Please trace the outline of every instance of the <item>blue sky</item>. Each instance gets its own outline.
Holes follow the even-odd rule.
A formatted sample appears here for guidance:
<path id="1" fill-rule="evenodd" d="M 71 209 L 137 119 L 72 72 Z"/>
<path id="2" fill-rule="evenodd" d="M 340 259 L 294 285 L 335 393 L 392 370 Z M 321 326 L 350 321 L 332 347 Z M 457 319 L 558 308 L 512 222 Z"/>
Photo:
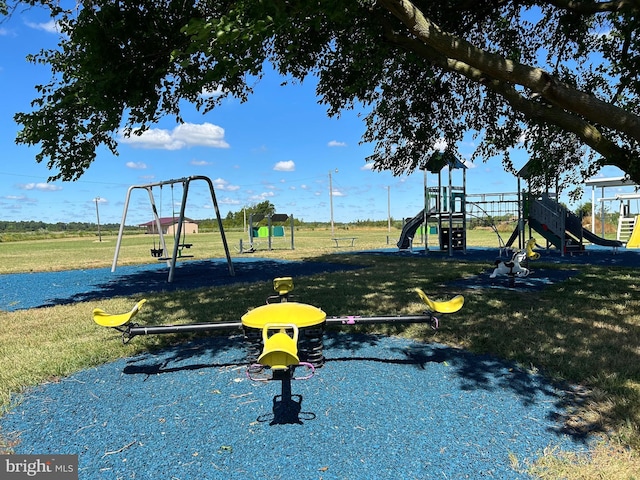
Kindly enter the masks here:
<path id="1" fill-rule="evenodd" d="M 256 86 L 254 95 L 245 104 L 231 99 L 204 115 L 188 105 L 183 114 L 186 125 L 177 125 L 173 118 L 166 118 L 136 142 L 121 142 L 118 157 L 102 149 L 88 171 L 76 182 L 47 182 L 49 170 L 34 160 L 38 149 L 15 145 L 17 126 L 13 120 L 15 112 L 30 110 L 30 101 L 37 97 L 34 86 L 48 81 L 51 75 L 45 66 L 26 63 L 25 56 L 56 45 L 58 35 L 43 10 L 30 9 L 15 14 L 0 24 L 0 142 L 2 149 L 0 168 L 0 220 L 38 220 L 47 222 L 96 221 L 96 202 L 101 223 L 120 223 L 127 190 L 131 185 L 140 185 L 197 175 L 207 176 L 214 182 L 217 198 L 222 215 L 265 200 L 275 204 L 277 212 L 290 214 L 305 221 L 330 221 L 329 172 L 332 172 L 334 218 L 337 223 L 368 219 L 387 220 L 389 195 L 391 216 L 396 219 L 415 216 L 422 208 L 424 176 L 421 172 L 395 177 L 386 172 L 374 172 L 364 162 L 374 147 L 359 144 L 365 127 L 359 111 L 347 111 L 339 118 L 329 118 L 324 107 L 317 103 L 313 78 L 300 85 L 281 86 L 283 79 L 274 74 L 267 75 Z M 467 193 L 516 192 L 516 179 L 504 171 L 498 159 L 469 165 L 467 173 Z M 215 216 L 204 182 L 193 182 L 185 215 L 196 220 Z M 152 219 L 148 198 L 142 190 L 135 190 L 127 218 L 127 225 L 142 223 Z M 170 217 L 179 207 L 172 204 L 170 187 L 154 191 L 161 215 Z M 470 156 L 473 147 L 471 143 L 460 146 L 465 159 Z M 607 177 L 623 175 L 617 169 L 607 169 L 601 173 Z M 174 204 L 182 197 L 180 185 L 174 187 Z M 458 171 L 453 174 L 454 185 L 462 185 L 462 176 Z M 515 154 L 518 168 L 526 162 L 524 154 Z M 590 201 L 590 192 L 586 192 L 583 201 Z"/>

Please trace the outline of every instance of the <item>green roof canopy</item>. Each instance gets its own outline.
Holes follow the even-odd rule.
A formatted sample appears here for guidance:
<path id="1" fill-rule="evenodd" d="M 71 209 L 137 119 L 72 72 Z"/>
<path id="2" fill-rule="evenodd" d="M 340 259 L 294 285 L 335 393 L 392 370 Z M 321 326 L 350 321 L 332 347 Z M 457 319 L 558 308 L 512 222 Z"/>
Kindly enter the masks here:
<path id="1" fill-rule="evenodd" d="M 446 165 L 451 169 L 465 169 L 467 168 L 462 161 L 457 158 L 451 151 L 447 150 L 445 152 L 437 151 L 432 154 L 422 168 L 427 170 L 431 173 L 439 173 Z"/>

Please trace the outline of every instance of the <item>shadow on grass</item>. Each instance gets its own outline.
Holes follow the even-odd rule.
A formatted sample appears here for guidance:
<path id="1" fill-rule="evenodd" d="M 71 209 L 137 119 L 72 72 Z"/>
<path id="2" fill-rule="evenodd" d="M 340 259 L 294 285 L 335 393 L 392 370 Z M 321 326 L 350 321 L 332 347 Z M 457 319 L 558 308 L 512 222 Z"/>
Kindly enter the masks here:
<path id="1" fill-rule="evenodd" d="M 226 262 L 219 260 L 186 262 L 179 265 L 176 269 L 173 283 L 168 283 L 168 269 L 152 265 L 124 266 L 112 273 L 107 269 L 62 271 L 3 275 L 5 287 L 0 294 L 0 309 L 9 311 L 19 309 L 35 308 L 106 299 L 115 297 L 139 295 L 152 293 L 173 292 L 202 288 L 211 288 L 237 284 L 267 281 L 280 276 L 312 275 L 316 273 L 358 269 L 358 265 L 346 265 L 335 262 L 297 261 L 286 261 L 263 259 L 249 259 L 234 262 L 235 276 L 230 276 Z"/>

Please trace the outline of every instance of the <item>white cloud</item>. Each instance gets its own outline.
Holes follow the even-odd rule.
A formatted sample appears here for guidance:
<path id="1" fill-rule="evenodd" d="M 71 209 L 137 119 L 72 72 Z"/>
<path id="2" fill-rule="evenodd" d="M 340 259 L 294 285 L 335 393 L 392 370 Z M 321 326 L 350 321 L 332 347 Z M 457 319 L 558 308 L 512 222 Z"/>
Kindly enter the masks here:
<path id="1" fill-rule="evenodd" d="M 55 185 L 47 183 L 29 183 L 27 184 L 23 184 L 19 185 L 19 188 L 25 190 L 53 191 L 57 191 L 62 190 L 62 187 Z"/>
<path id="2" fill-rule="evenodd" d="M 203 88 L 200 94 L 200 97 L 207 98 L 218 97 L 223 95 L 224 93 L 223 88 L 219 86 L 214 89 L 209 89 Z"/>
<path id="3" fill-rule="evenodd" d="M 127 167 L 131 169 L 140 169 L 138 170 L 146 169 L 147 167 L 147 165 L 145 163 L 141 162 L 134 162 L 130 161 L 126 163 L 126 167 Z"/>
<path id="4" fill-rule="evenodd" d="M 341 142 L 334 140 L 328 142 L 328 146 L 331 147 L 345 147 L 347 146 L 346 142 Z"/>
<path id="5" fill-rule="evenodd" d="M 227 205 L 240 205 L 241 203 L 239 200 L 230 198 L 229 197 L 225 197 L 219 201 L 220 204 Z"/>
<path id="6" fill-rule="evenodd" d="M 373 162 L 366 162 L 360 169 L 360 170 L 367 171 L 372 171 L 374 164 Z"/>
<path id="7" fill-rule="evenodd" d="M 206 166 L 211 165 L 209 164 L 211 163 L 204 160 L 195 160 L 195 159 L 191 161 L 190 164 L 194 166 Z"/>
<path id="8" fill-rule="evenodd" d="M 229 144 L 224 139 L 225 132 L 223 128 L 213 124 L 206 122 L 202 124 L 185 123 L 177 126 L 171 131 L 164 129 L 151 129 L 144 132 L 140 135 L 136 135 L 135 130 L 128 138 L 120 134 L 120 142 L 136 147 L 147 149 L 155 149 L 176 150 L 196 146 L 201 146 L 215 148 L 229 148 Z"/>
<path id="9" fill-rule="evenodd" d="M 334 188 L 332 192 L 332 196 L 337 197 L 341 197 L 346 195 L 342 192 Z"/>
<path id="10" fill-rule="evenodd" d="M 281 161 L 276 163 L 274 167 L 275 172 L 276 171 L 283 171 L 290 172 L 295 171 L 295 165 L 294 161 L 290 160 L 288 161 Z"/>
<path id="11" fill-rule="evenodd" d="M 253 201 L 263 201 L 268 198 L 274 197 L 275 196 L 274 192 L 264 192 L 260 194 L 252 196 L 250 199 Z"/>
<path id="12" fill-rule="evenodd" d="M 60 33 L 61 30 L 59 25 L 56 21 L 52 19 L 47 22 L 42 23 L 28 22 L 24 22 L 27 26 L 33 29 L 40 30 L 50 33 Z"/>
<path id="13" fill-rule="evenodd" d="M 203 146 L 217 148 L 228 148 L 229 146 L 224 140 L 224 135 L 225 131 L 222 127 L 206 122 L 200 125 L 187 123 L 179 125 L 173 130 L 173 135 L 174 139 L 180 142 L 184 142 L 186 146 Z"/>
<path id="14" fill-rule="evenodd" d="M 218 178 L 212 181 L 213 184 L 215 189 L 225 191 L 236 191 L 240 189 L 240 187 L 238 186 L 229 184 L 229 182 L 221 178 Z"/>

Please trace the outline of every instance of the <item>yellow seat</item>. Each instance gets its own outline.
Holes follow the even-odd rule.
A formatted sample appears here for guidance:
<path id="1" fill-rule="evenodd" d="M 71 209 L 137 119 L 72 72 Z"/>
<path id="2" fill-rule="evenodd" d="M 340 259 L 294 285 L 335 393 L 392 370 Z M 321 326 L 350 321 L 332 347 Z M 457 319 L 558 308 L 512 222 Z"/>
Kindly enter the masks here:
<path id="1" fill-rule="evenodd" d="M 420 289 L 416 287 L 416 291 L 420 297 L 430 310 L 435 313 L 454 313 L 460 310 L 464 303 L 464 298 L 462 295 L 458 295 L 451 299 L 447 301 L 435 301 L 428 298 L 426 294 Z"/>
<path id="2" fill-rule="evenodd" d="M 291 302 L 287 302 L 263 305 L 254 309 L 242 316 L 242 326 L 250 328 L 263 329 L 266 324 L 276 322 L 288 324 L 293 324 L 300 328 L 315 326 L 322 324 L 326 319 L 326 313 L 319 308 L 306 304 Z"/>
<path id="3" fill-rule="evenodd" d="M 292 324 L 279 324 L 271 323 L 265 325 L 263 329 L 263 349 L 262 353 L 258 359 L 258 363 L 267 366 L 273 370 L 285 370 L 292 366 L 299 365 L 299 361 L 297 344 L 299 331 L 296 325 Z M 286 333 L 286 329 L 293 329 L 293 338 Z M 277 330 L 279 331 L 269 337 L 269 330 Z"/>
<path id="4" fill-rule="evenodd" d="M 293 281 L 292 277 L 278 277 L 273 280 L 273 286 L 275 291 L 281 296 L 287 295 L 289 293 L 294 289 Z"/>
<path id="5" fill-rule="evenodd" d="M 113 327 L 113 328 L 121 326 L 129 322 L 138 312 L 142 306 L 147 300 L 142 298 L 129 312 L 122 314 L 110 314 L 101 309 L 97 308 L 93 310 L 93 316 L 94 322 L 101 326 L 108 327 Z"/>
<path id="6" fill-rule="evenodd" d="M 527 242 L 526 246 L 527 258 L 531 260 L 536 260 L 540 258 L 540 254 L 538 252 L 534 252 L 533 249 L 535 247 L 536 243 L 536 239 L 532 237 Z"/>

